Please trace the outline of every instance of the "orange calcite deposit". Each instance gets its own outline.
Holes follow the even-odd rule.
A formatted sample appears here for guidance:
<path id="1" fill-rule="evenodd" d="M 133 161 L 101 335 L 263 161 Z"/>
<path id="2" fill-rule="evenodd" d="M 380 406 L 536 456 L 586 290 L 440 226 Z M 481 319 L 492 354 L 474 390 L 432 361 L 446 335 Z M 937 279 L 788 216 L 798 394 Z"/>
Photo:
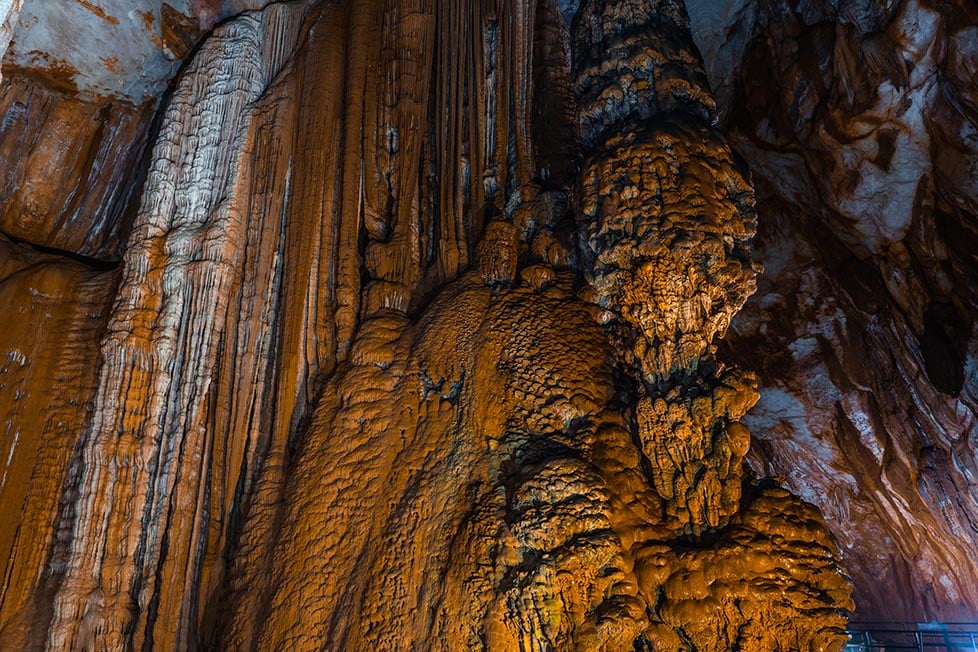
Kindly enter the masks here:
<path id="1" fill-rule="evenodd" d="M 17 529 L 0 532 L 0 649 L 91 650 L 842 650 L 852 590 L 834 539 L 816 508 L 749 470 L 747 414 L 758 399 L 755 375 L 724 361 L 716 346 L 756 286 L 754 189 L 717 126 L 717 112 L 680 0 L 583 0 L 570 23 L 567 5 L 553 0 L 349 2 L 294 0 L 235 16 L 196 42 L 196 24 L 163 5 L 165 47 L 172 58 L 189 57 L 150 127 L 147 110 L 120 101 L 75 97 L 20 75 L 3 81 L 0 154 L 7 163 L 0 229 L 0 291 L 14 316 L 0 334 L 0 515 Z"/>

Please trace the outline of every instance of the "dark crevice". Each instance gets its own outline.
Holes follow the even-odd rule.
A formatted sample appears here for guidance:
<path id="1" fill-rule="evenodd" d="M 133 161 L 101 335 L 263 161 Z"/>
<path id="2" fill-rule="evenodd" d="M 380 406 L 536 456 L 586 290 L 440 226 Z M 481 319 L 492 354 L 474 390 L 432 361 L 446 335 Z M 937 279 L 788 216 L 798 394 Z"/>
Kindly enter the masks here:
<path id="1" fill-rule="evenodd" d="M 960 393 L 964 382 L 964 367 L 968 332 L 953 306 L 947 303 L 932 303 L 927 309 L 924 316 L 924 328 L 920 343 L 926 374 L 931 383 L 944 394 L 955 397 Z"/>
<path id="2" fill-rule="evenodd" d="M 65 258 L 82 264 L 96 271 L 109 271 L 119 268 L 120 261 L 108 261 L 73 252 L 36 244 L 7 234 L 2 235 L 15 244 L 25 246 L 43 254 Z"/>

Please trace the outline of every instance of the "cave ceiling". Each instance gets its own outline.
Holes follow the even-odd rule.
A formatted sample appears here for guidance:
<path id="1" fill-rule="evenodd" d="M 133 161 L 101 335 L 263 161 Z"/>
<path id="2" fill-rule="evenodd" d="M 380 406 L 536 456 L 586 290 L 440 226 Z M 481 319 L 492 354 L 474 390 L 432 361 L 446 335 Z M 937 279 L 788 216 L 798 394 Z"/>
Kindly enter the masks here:
<path id="1" fill-rule="evenodd" d="M 85 96 L 111 96 L 137 104 L 158 99 L 183 61 L 205 33 L 218 22 L 232 15 L 268 4 L 268 0 L 175 0 L 171 3 L 148 0 L 98 0 L 70 0 L 53 7 L 47 0 L 9 0 L 7 5 L 20 4 L 19 14 L 13 29 L 13 38 L 3 58 L 3 67 L 40 76 Z"/>

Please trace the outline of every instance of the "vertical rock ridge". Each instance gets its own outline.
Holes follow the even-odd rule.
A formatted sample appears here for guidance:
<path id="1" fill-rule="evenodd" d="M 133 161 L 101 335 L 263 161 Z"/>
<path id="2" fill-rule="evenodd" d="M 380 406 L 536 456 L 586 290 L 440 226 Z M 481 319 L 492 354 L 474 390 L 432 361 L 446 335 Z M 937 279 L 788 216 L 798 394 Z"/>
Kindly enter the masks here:
<path id="1" fill-rule="evenodd" d="M 753 377 L 714 358 L 715 343 L 755 286 L 749 244 L 754 228 L 753 192 L 713 124 L 715 111 L 681 3 L 585 0 L 569 28 L 567 2 L 518 0 L 280 3 L 222 24 L 200 45 L 164 109 L 147 180 L 118 275 L 121 279 L 102 342 L 92 417 L 71 456 L 52 548 L 43 568 L 49 592 L 0 631 L 2 644 L 57 649 L 653 649 L 770 649 L 786 640 L 800 649 L 840 649 L 849 588 L 818 512 L 778 487 L 745 481 L 741 470 L 750 435 L 739 421 L 756 398 Z"/>
<path id="2" fill-rule="evenodd" d="M 714 120 L 709 93 L 682 3 L 667 2 L 657 4 L 584 2 L 575 19 L 575 56 L 578 90 L 584 96 L 579 106 L 579 126 L 590 149 L 582 177 L 580 221 L 586 276 L 597 292 L 596 302 L 608 311 L 605 321 L 618 320 L 624 347 L 647 388 L 637 407 L 640 436 L 658 474 L 656 484 L 681 532 L 697 534 L 723 525 L 738 507 L 741 461 L 746 452 L 745 429 L 737 423 L 757 399 L 751 377 L 713 362 L 714 338 L 723 336 L 730 320 L 756 288 L 748 241 L 756 229 L 752 189 L 734 165 L 729 149 L 709 123 Z M 640 68 L 618 66 L 619 61 L 642 62 Z M 615 53 L 619 44 L 632 54 L 624 58 Z M 597 98 L 624 97 L 620 102 Z M 675 441 L 661 435 L 675 432 Z"/>
<path id="3" fill-rule="evenodd" d="M 193 645 L 195 604 L 214 586 L 199 587 L 203 549 L 223 539 L 240 468 L 247 432 L 228 433 L 225 417 L 213 423 L 214 395 L 218 393 L 220 360 L 226 355 L 236 359 L 255 349 L 254 334 L 240 352 L 233 348 L 235 322 L 261 308 L 251 296 L 235 315 L 232 298 L 243 290 L 239 271 L 246 256 L 248 231 L 243 217 L 258 218 L 264 214 L 262 203 L 271 202 L 269 238 L 278 238 L 281 198 L 256 197 L 252 167 L 266 163 L 255 158 L 262 96 L 295 47 L 278 43 L 297 40 L 305 5 L 276 5 L 259 14 L 247 14 L 220 27 L 203 45 L 172 95 L 156 145 L 150 174 L 123 263 L 120 288 L 101 348 L 103 362 L 92 425 L 74 462 L 81 500 L 75 506 L 66 556 L 66 573 L 55 601 L 48 646 L 57 649 L 77 647 L 112 649 L 152 645 L 173 649 Z M 214 458 L 228 443 L 236 457 Z M 242 396 L 232 396 L 232 408 L 255 389 L 248 385 Z M 213 475 L 224 478 L 222 486 L 211 487 Z"/>
<path id="4" fill-rule="evenodd" d="M 12 649 L 27 647 L 19 623 L 36 618 L 37 627 L 46 627 L 43 605 L 51 596 L 44 568 L 56 535 L 59 499 L 67 477 L 69 459 L 90 414 L 96 383 L 97 341 L 107 317 L 107 307 L 119 275 L 114 271 L 100 271 L 0 239 L 0 292 L 7 316 L 0 338 L 0 384 L 6 389 L 0 409 L 4 415 L 0 444 L 0 516 L 7 525 L 0 536 L 0 559 L 4 559 L 0 588 L 0 641 Z"/>
<path id="5" fill-rule="evenodd" d="M 663 529 L 632 545 L 637 581 L 650 601 L 650 625 L 643 639 L 654 648 L 766 649 L 790 642 L 801 650 L 842 647 L 845 618 L 838 607 L 852 607 L 847 582 L 838 576 L 838 551 L 831 540 L 799 536 L 784 548 L 767 549 L 773 566 L 780 555 L 808 557 L 812 567 L 835 567 L 834 573 L 806 575 L 811 584 L 780 605 L 786 610 L 777 627 L 765 620 L 780 596 L 726 586 L 719 576 L 698 579 L 713 563 L 724 567 L 726 555 L 753 554 L 761 544 L 738 551 L 724 542 L 755 511 L 792 514 L 780 525 L 767 518 L 753 522 L 761 529 L 784 526 L 807 530 L 813 509 L 782 490 L 750 491 L 747 500 L 741 495 L 743 460 L 749 448 L 750 434 L 740 421 L 758 398 L 753 375 L 714 360 L 715 344 L 756 287 L 749 242 L 756 228 L 753 191 L 717 130 L 714 106 L 682 2 L 584 1 L 574 19 L 574 47 L 579 127 L 586 152 L 581 184 L 579 221 L 585 277 L 595 292 L 590 298 L 601 309 L 600 320 L 616 340 L 623 364 L 639 377 L 638 399 L 634 408 L 638 443 L 661 504 Z M 691 542 L 697 553 L 673 556 L 680 537 Z M 707 612 L 687 608 L 691 600 L 708 600 L 714 607 Z M 731 573 L 737 577 L 764 572 L 762 563 Z"/>

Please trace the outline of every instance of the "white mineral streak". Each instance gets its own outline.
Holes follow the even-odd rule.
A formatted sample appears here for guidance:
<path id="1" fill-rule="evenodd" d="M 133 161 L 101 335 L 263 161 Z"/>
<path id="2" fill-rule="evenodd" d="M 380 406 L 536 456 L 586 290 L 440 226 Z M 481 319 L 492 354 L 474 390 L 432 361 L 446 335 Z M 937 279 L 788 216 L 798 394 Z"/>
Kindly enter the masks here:
<path id="1" fill-rule="evenodd" d="M 0 60 L 2 60 L 3 56 L 12 37 L 21 6 L 22 0 L 0 0 Z M 2 81 L 2 71 L 0 71 L 0 81 Z"/>
<path id="2" fill-rule="evenodd" d="M 97 341 L 113 290 L 116 272 L 91 270 L 87 265 L 37 251 L 28 246 L 15 244 L 0 235 L 0 301 L 5 315 L 0 333 L 0 388 L 7 389 L 0 396 L 0 499 L 0 523 L 10 524 L 0 528 L 0 555 L 5 568 L 0 588 L 0 650 L 26 648 L 7 634 L 17 628 L 17 616 L 36 599 L 45 580 L 44 568 L 55 532 L 60 489 L 64 482 L 71 450 L 84 427 L 86 400 L 79 398 L 93 395 L 96 372 L 91 362 L 98 350 Z"/>
<path id="3" fill-rule="evenodd" d="M 943 56 L 941 39 L 937 37 L 941 27 L 940 14 L 916 2 L 907 2 L 898 18 L 897 40 L 905 47 L 903 55 L 908 71 L 905 80 L 885 80 L 878 86 L 878 103 L 855 119 L 849 127 L 851 133 L 859 133 L 862 137 L 842 142 L 826 131 L 818 133 L 827 154 L 833 157 L 838 168 L 857 172 L 860 182 L 848 193 L 824 193 L 825 200 L 842 214 L 856 219 L 864 245 L 874 252 L 884 251 L 892 243 L 901 241 L 910 227 L 920 186 L 927 183 L 932 170 L 930 155 L 932 146 L 925 123 L 939 92 L 937 71 Z M 878 137 L 882 126 L 894 133 L 893 150 L 888 164 L 880 166 L 881 155 Z"/>
<path id="4" fill-rule="evenodd" d="M 281 214 L 254 215 L 251 168 L 260 147 L 261 106 L 257 104 L 295 46 L 305 6 L 276 5 L 258 14 L 248 14 L 220 27 L 204 44 L 172 96 L 155 149 L 150 173 L 125 258 L 120 289 L 101 349 L 103 362 L 92 428 L 83 443 L 81 462 L 75 472 L 81 495 L 74 514 L 65 580 L 56 598 L 47 649 L 139 649 L 147 639 L 159 649 L 180 649 L 190 642 L 194 582 L 201 571 L 201 555 L 221 530 L 209 518 L 226 519 L 228 481 L 210 475 L 237 474 L 251 432 L 237 431 L 238 441 L 223 441 L 213 427 L 214 411 L 222 412 L 214 392 L 224 358 L 236 361 L 247 371 L 249 359 L 266 356 L 269 343 L 262 340 L 272 288 L 279 283 L 277 270 L 259 283 L 253 296 L 241 296 L 242 274 L 254 225 L 242 221 L 242 215 L 278 221 Z M 234 341 L 235 323 L 249 311 L 264 315 L 256 332 L 242 334 Z M 167 532 L 182 532 L 180 541 L 166 539 Z M 232 409 L 249 396 L 233 396 Z M 238 453 L 219 460 L 225 447 Z M 273 239 L 281 232 L 277 223 L 270 229 Z"/>
<path id="5" fill-rule="evenodd" d="M 729 66 L 745 89 L 740 113 L 730 127 L 741 153 L 750 161 L 760 194 L 758 259 L 765 267 L 760 293 L 734 322 L 731 347 L 747 367 L 760 371 L 762 397 L 754 413 L 745 418 L 756 438 L 750 459 L 760 471 L 785 477 L 788 487 L 819 505 L 847 553 L 846 566 L 853 579 L 860 620 L 970 620 L 978 597 L 974 551 L 978 545 L 975 439 L 978 389 L 969 357 L 975 351 L 974 216 L 978 210 L 975 73 L 978 54 L 975 4 L 961 3 L 801 0 L 788 12 L 781 6 L 760 6 L 753 42 L 744 59 Z M 706 52 L 725 46 L 705 43 Z M 735 20 L 722 29 L 739 30 Z"/>

